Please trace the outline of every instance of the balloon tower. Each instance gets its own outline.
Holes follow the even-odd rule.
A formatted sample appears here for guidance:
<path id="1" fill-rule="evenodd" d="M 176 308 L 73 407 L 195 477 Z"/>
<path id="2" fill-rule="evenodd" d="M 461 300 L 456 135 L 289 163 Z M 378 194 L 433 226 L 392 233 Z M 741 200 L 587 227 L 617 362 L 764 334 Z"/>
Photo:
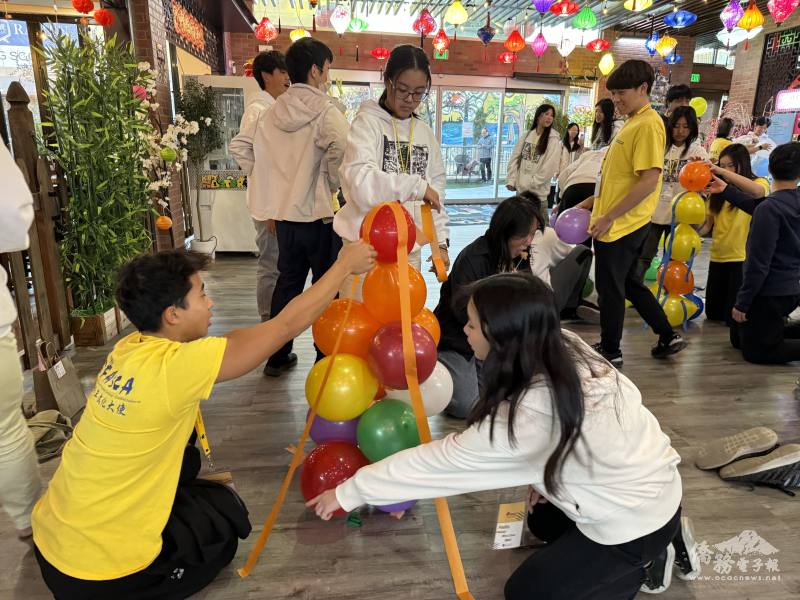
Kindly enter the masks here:
<path id="1" fill-rule="evenodd" d="M 711 179 L 711 170 L 706 164 L 697 161 L 687 163 L 679 172 L 679 182 L 686 191 L 676 195 L 672 202 L 672 218 L 671 229 L 664 246 L 664 257 L 655 277 L 656 281 L 651 288 L 673 328 L 682 325 L 700 316 L 704 308 L 702 299 L 693 293 L 695 288 L 692 265 L 701 248 L 701 238 L 692 226 L 702 224 L 705 220 L 705 203 L 699 192 L 707 186 Z M 649 269 L 654 269 L 657 263 L 655 258 Z"/>

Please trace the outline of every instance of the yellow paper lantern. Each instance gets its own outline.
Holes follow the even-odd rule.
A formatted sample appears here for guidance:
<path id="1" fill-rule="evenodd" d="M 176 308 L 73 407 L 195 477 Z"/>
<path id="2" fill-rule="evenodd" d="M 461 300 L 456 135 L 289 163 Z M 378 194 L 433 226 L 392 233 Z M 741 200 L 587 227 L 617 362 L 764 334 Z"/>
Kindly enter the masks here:
<path id="1" fill-rule="evenodd" d="M 308 31 L 301 27 L 291 31 L 289 36 L 291 41 L 295 42 L 300 39 L 307 37 L 311 37 Z"/>
<path id="2" fill-rule="evenodd" d="M 656 50 L 661 57 L 665 58 L 669 56 L 674 51 L 677 46 L 678 42 L 675 38 L 667 34 L 658 41 L 656 45 Z"/>
<path id="3" fill-rule="evenodd" d="M 467 21 L 469 17 L 466 9 L 460 0 L 455 0 L 448 8 L 444 16 L 445 21 L 455 26 L 459 26 Z"/>
<path id="4" fill-rule="evenodd" d="M 653 3 L 653 0 L 626 0 L 623 5 L 625 9 L 635 12 L 639 12 L 647 9 L 651 7 Z"/>
<path id="5" fill-rule="evenodd" d="M 748 5 L 737 25 L 740 28 L 750 32 L 763 26 L 764 22 L 764 16 L 753 0 L 750 0 Z M 745 44 L 745 50 L 749 45 L 749 37 Z"/>
<path id="6" fill-rule="evenodd" d="M 606 76 L 613 70 L 615 66 L 615 62 L 613 56 L 610 52 L 606 52 L 601 58 L 598 63 L 598 67 L 601 73 Z"/>

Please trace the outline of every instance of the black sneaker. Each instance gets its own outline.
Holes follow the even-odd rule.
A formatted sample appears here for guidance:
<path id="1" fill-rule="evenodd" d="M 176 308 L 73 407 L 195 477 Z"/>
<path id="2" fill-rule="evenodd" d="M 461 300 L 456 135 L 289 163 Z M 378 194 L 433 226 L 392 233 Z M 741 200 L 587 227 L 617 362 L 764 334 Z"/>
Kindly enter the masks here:
<path id="1" fill-rule="evenodd" d="M 603 348 L 601 343 L 597 343 L 593 345 L 592 344 L 592 348 L 616 368 L 621 368 L 623 365 L 623 360 L 621 351 L 619 349 L 615 352 L 608 352 Z"/>
<path id="2" fill-rule="evenodd" d="M 296 353 L 290 353 L 285 359 L 272 361 L 272 359 L 268 360 L 263 369 L 263 375 L 271 377 L 278 377 L 297 364 L 298 359 Z"/>
<path id="3" fill-rule="evenodd" d="M 678 334 L 674 333 L 670 338 L 660 339 L 656 346 L 652 347 L 651 354 L 653 358 L 665 358 L 683 350 L 687 345 L 686 341 Z"/>
<path id="4" fill-rule="evenodd" d="M 641 593 L 656 594 L 662 593 L 668 589 L 671 583 L 673 562 L 675 561 L 675 550 L 673 545 L 669 544 L 658 558 L 644 566 L 645 573 L 645 577 L 640 589 Z"/>
<path id="5" fill-rule="evenodd" d="M 721 469 L 719 474 L 722 479 L 728 481 L 739 481 L 754 484 L 758 484 L 779 489 L 790 495 L 794 495 L 790 488 L 800 488 L 800 444 L 787 444 L 778 447 L 766 455 L 739 460 Z"/>
<path id="6" fill-rule="evenodd" d="M 585 303 L 578 306 L 576 310 L 577 316 L 582 320 L 588 323 L 595 324 L 600 324 L 600 312 L 598 307 L 590 303 Z"/>
<path id="7" fill-rule="evenodd" d="M 677 568 L 677 575 L 680 579 L 688 581 L 696 579 L 700 573 L 701 566 L 696 542 L 695 541 L 691 519 L 688 517 L 681 517 L 679 530 L 672 542 L 675 552 L 675 565 Z"/>

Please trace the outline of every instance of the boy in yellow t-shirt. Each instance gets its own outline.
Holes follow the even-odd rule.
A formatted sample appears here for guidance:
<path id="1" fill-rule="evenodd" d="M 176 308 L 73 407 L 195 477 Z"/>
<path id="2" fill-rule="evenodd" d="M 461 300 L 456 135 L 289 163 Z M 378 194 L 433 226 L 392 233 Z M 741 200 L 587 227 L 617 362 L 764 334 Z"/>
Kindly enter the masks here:
<path id="1" fill-rule="evenodd" d="M 653 357 L 663 358 L 682 350 L 686 344 L 680 335 L 675 333 L 654 296 L 642 282 L 638 267 L 638 258 L 648 234 L 651 219 L 659 197 L 666 139 L 662 118 L 649 104 L 649 95 L 654 79 L 653 68 L 642 60 L 628 60 L 613 71 L 606 82 L 617 112 L 628 116 L 626 123 L 614 139 L 603 162 L 598 196 L 587 199 L 581 206 L 592 209 L 589 231 L 595 241 L 595 275 L 600 309 L 601 341 L 593 347 L 615 366 L 620 367 L 623 363 L 620 347 L 627 298 L 660 339 L 651 352 Z"/>
<path id="2" fill-rule="evenodd" d="M 233 558 L 240 538 L 248 536 L 250 525 L 243 502 L 231 489 L 216 483 L 197 479 L 201 456 L 190 440 L 201 400 L 208 399 L 215 382 L 233 379 L 254 370 L 287 341 L 305 330 L 326 308 L 347 276 L 368 271 L 374 264 L 375 250 L 360 242 L 343 248 L 337 261 L 315 285 L 287 305 L 275 318 L 252 327 L 231 331 L 223 337 L 207 337 L 213 303 L 206 294 L 200 272 L 207 265 L 207 257 L 177 250 L 141 256 L 120 269 L 116 295 L 118 304 L 139 330 L 119 341 L 107 358 L 72 439 L 65 446 L 62 461 L 32 515 L 35 552 L 45 582 L 56 598 L 184 598 L 204 588 Z"/>

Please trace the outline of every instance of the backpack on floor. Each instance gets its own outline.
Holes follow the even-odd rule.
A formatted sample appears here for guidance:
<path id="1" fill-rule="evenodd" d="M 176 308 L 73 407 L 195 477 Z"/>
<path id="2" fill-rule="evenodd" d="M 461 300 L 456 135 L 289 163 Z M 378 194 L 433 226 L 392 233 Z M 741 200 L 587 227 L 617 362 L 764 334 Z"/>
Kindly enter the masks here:
<path id="1" fill-rule="evenodd" d="M 72 420 L 56 410 L 45 410 L 37 413 L 27 421 L 34 438 L 36 451 L 39 463 L 45 462 L 60 455 L 66 442 L 71 438 L 73 430 Z"/>

